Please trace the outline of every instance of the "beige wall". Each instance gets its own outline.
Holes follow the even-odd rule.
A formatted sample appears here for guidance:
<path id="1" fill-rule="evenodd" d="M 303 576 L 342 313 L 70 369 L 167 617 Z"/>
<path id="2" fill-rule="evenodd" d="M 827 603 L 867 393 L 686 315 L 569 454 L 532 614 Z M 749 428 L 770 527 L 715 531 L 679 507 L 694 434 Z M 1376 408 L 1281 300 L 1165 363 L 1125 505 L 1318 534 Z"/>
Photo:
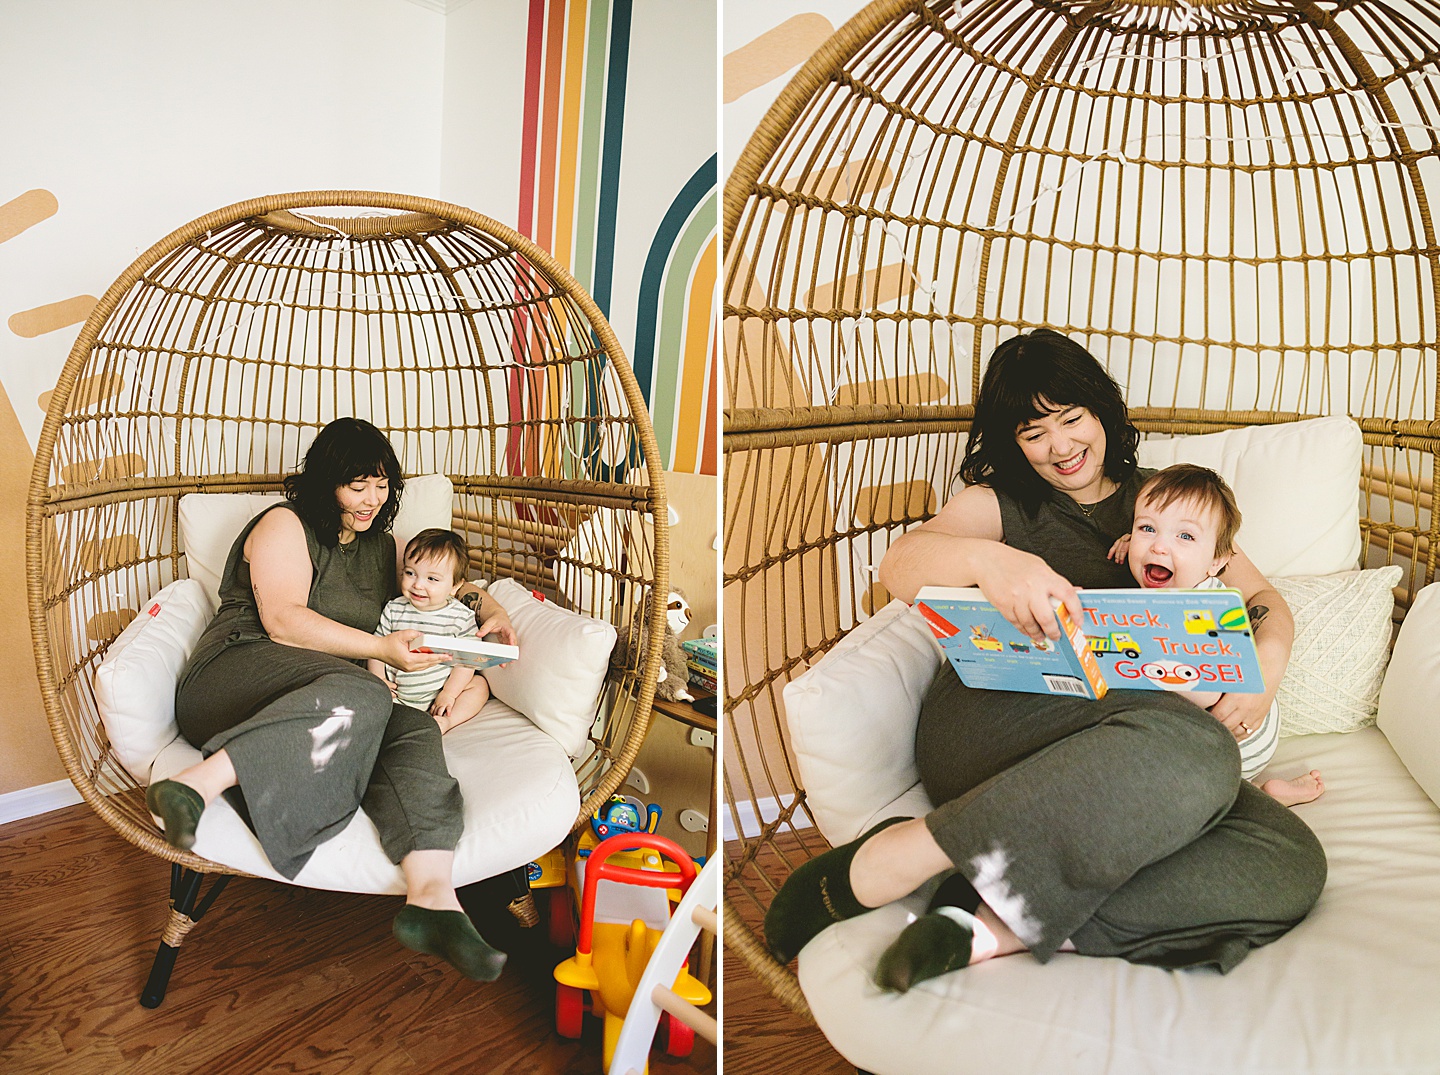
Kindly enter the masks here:
<path id="1" fill-rule="evenodd" d="M 5 701 L 0 710 L 0 794 L 65 778 L 65 774 L 48 731 L 39 692 L 26 607 L 26 582 L 23 550 L 25 542 L 25 507 L 33 455 L 7 398 L 0 391 L 0 448 L 4 462 L 0 467 L 0 591 L 12 596 L 0 610 L 0 650 L 10 655 L 0 679 Z"/>

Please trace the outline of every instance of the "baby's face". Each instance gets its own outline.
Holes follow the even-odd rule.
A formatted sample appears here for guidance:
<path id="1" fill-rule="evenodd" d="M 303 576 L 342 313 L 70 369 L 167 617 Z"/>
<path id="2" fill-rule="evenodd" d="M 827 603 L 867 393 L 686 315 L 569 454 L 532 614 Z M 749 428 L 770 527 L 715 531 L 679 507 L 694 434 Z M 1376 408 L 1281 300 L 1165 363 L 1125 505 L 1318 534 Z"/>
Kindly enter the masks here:
<path id="1" fill-rule="evenodd" d="M 441 608 L 458 590 L 463 581 L 455 578 L 452 564 L 447 557 L 433 557 L 424 559 L 406 558 L 400 582 L 402 594 L 417 608 L 423 611 L 431 611 Z"/>
<path id="2" fill-rule="evenodd" d="M 1130 570 L 1139 584 L 1146 588 L 1192 588 L 1220 571 L 1228 558 L 1215 556 L 1218 512 L 1192 500 L 1176 499 L 1161 509 L 1143 496 L 1137 499 L 1128 556 Z"/>

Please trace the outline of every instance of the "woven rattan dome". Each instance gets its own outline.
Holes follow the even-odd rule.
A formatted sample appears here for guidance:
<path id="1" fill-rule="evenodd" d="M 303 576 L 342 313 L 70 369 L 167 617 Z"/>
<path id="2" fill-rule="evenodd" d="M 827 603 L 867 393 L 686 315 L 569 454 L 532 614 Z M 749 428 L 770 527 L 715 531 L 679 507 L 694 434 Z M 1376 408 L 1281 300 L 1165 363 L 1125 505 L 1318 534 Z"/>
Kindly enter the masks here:
<path id="1" fill-rule="evenodd" d="M 187 570 L 177 526 L 178 498 L 187 493 L 276 491 L 321 426 L 337 416 L 363 416 L 387 432 L 407 474 L 446 473 L 456 488 L 454 526 L 471 545 L 472 574 L 515 578 L 561 604 L 623 626 L 641 609 L 653 627 L 663 623 L 668 576 L 668 529 L 662 473 L 646 407 L 612 330 L 588 294 L 547 253 L 504 225 L 455 205 L 393 194 L 331 191 L 274 196 L 232 205 L 186 225 L 145 252 L 106 292 L 79 334 L 53 395 L 36 453 L 28 515 L 28 597 L 42 694 L 53 734 L 69 775 L 89 803 L 126 838 L 154 854 L 208 873 L 228 869 L 168 846 L 152 822 L 135 780 L 113 757 L 97 714 L 92 675 L 113 639 L 149 596 Z M 650 643 L 601 700 L 591 750 L 576 763 L 584 802 L 576 826 L 623 781 L 644 737 L 660 658 L 660 631 L 650 630 Z"/>
<path id="2" fill-rule="evenodd" d="M 1365 433 L 1362 522 L 1369 564 L 1404 564 L 1396 617 L 1435 572 L 1437 528 L 1430 504 L 1436 472 L 1437 298 L 1440 264 L 1431 205 L 1440 192 L 1440 8 L 1430 2 L 995 0 L 955 3 L 881 0 L 868 6 L 823 46 L 784 90 L 740 158 L 726 186 L 726 435 L 727 796 L 738 825 L 777 799 L 780 818 L 732 847 L 727 877 L 727 939 L 786 1003 L 805 1010 L 797 984 L 747 928 L 797 861 L 775 838 L 821 851 L 824 839 L 790 824 L 806 793 L 784 743 L 779 688 L 887 599 L 870 574 L 891 536 L 932 513 L 954 490 L 972 399 L 991 348 L 1019 330 L 1049 325 L 1086 344 L 1122 384 L 1143 434 L 1200 432 L 1328 414 L 1351 414 Z"/>

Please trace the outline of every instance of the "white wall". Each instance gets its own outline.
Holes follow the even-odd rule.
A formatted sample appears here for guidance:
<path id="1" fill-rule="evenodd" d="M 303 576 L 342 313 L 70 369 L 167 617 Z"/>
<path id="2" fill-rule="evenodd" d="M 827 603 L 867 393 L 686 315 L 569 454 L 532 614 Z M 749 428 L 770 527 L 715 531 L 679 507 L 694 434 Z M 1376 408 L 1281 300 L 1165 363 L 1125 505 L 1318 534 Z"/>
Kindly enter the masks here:
<path id="1" fill-rule="evenodd" d="M 438 196 L 444 15 L 403 0 L 0 0 L 0 204 L 36 187 L 52 192 L 60 204 L 56 215 L 0 246 L 0 376 L 32 445 L 43 417 L 36 398 L 53 385 L 76 329 L 23 340 L 2 326 L 13 313 L 81 294 L 99 295 L 139 253 L 168 232 L 207 212 L 264 193 L 343 186 Z"/>
<path id="2" fill-rule="evenodd" d="M 528 4 L 523 0 L 490 0 L 469 4 L 447 16 L 442 117 L 441 185 L 445 200 L 466 206 L 514 228 L 517 220 L 523 112 L 520 106 L 525 86 Z M 496 87 L 509 88 L 502 98 Z"/>

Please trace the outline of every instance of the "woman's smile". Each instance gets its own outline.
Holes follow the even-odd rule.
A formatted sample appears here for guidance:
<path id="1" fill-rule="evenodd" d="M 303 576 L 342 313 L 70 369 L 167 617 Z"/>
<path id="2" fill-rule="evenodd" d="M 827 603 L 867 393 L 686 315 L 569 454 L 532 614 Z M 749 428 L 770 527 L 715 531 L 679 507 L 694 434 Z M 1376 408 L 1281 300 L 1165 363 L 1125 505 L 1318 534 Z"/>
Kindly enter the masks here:
<path id="1" fill-rule="evenodd" d="M 389 498 L 389 483 L 387 478 L 374 476 L 358 477 L 349 483 L 336 488 L 336 499 L 341 512 L 341 537 L 342 543 L 352 539 L 355 533 L 368 529 Z"/>
<path id="2" fill-rule="evenodd" d="M 1086 407 L 1074 405 L 1058 407 L 1043 399 L 1034 401 L 1042 414 L 1017 428 L 1016 440 L 1027 461 L 1047 483 L 1085 504 L 1097 502 L 1108 492 L 1104 469 L 1106 442 L 1105 428 L 1097 416 Z"/>

